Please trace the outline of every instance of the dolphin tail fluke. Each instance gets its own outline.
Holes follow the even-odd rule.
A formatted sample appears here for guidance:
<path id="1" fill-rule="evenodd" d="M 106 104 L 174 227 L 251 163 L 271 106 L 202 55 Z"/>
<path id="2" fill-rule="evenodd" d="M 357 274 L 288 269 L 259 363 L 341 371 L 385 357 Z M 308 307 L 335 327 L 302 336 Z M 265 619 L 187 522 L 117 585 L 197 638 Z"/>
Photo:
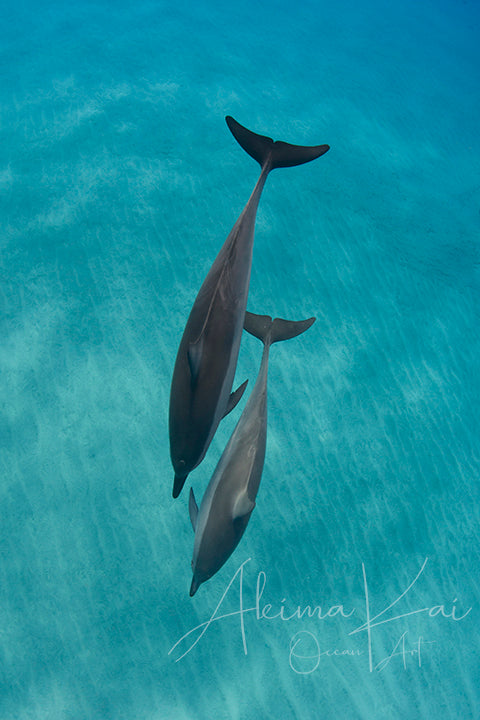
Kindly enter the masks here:
<path id="1" fill-rule="evenodd" d="M 273 319 L 269 316 L 257 315 L 247 311 L 245 315 L 244 328 L 245 330 L 259 339 L 265 344 L 268 342 L 269 344 L 293 338 L 304 332 L 314 323 L 316 318 L 312 317 L 308 319 L 300 321 L 291 321 L 278 318 Z"/>
<path id="2" fill-rule="evenodd" d="M 270 170 L 277 168 L 294 166 L 309 162 L 321 156 L 329 150 L 329 145 L 309 146 L 298 146 L 279 141 L 274 142 L 272 138 L 254 133 L 238 123 L 230 116 L 226 116 L 226 123 L 237 141 L 247 153 L 257 161 L 263 167 L 268 164 Z"/>

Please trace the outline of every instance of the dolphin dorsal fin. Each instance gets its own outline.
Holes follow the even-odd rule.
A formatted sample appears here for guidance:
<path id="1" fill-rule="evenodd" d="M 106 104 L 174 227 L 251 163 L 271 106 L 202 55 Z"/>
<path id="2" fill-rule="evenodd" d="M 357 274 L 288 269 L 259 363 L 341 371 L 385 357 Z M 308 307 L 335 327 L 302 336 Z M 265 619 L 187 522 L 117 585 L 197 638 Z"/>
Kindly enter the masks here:
<path id="1" fill-rule="evenodd" d="M 234 502 L 232 514 L 233 520 L 239 519 L 251 513 L 255 506 L 255 502 L 249 498 L 246 488 L 239 493 Z"/>
<path id="2" fill-rule="evenodd" d="M 231 394 L 228 401 L 226 410 L 223 416 L 223 418 L 231 412 L 236 406 L 242 397 L 248 383 L 248 380 L 246 380 L 233 392 Z"/>
<path id="3" fill-rule="evenodd" d="M 195 498 L 193 489 L 191 486 L 189 497 L 189 512 L 190 518 L 194 532 L 196 529 L 197 520 L 198 514 L 198 507 Z"/>

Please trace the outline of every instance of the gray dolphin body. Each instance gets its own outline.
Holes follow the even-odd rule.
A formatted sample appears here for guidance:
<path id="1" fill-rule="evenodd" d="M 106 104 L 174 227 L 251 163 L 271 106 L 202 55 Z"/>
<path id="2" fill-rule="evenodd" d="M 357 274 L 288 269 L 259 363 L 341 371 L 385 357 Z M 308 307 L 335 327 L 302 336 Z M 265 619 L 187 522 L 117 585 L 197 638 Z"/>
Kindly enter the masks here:
<path id="1" fill-rule="evenodd" d="M 253 334 L 264 342 L 264 349 L 260 368 L 255 385 L 243 412 L 213 474 L 198 510 L 193 491 L 190 489 L 189 508 L 190 516 L 195 535 L 192 565 L 193 577 L 190 590 L 190 596 L 194 595 L 200 584 L 212 577 L 223 565 L 237 546 L 245 530 L 254 507 L 264 465 L 267 427 L 267 383 L 269 348 L 272 343 L 295 337 L 309 328 L 316 318 L 296 322 L 255 315 L 246 312 L 245 329 Z"/>
<path id="2" fill-rule="evenodd" d="M 260 163 L 262 170 L 252 194 L 215 260 L 202 285 L 191 310 L 178 351 L 172 378 L 169 417 L 170 453 L 175 474 L 173 498 L 180 494 L 188 474 L 202 461 L 221 419 L 237 404 L 243 393 L 246 382 L 231 394 L 238 356 L 247 300 L 251 269 L 255 220 L 260 196 L 268 174 L 274 168 L 298 165 L 319 157 L 329 149 L 328 145 L 309 147 L 292 145 L 253 133 L 242 126 L 230 117 L 226 121 L 232 133 L 242 147 Z"/>

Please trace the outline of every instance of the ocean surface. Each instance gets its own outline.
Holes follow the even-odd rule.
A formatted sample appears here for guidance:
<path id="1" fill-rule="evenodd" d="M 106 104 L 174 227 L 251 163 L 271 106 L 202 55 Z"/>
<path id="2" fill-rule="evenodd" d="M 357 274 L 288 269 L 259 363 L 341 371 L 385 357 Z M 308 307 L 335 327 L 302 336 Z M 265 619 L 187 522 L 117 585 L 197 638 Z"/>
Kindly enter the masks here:
<path id="1" fill-rule="evenodd" d="M 473 0 L 251 2 L 36 2 L 21 0 L 0 7 L 0 720 L 321 720 L 471 719 L 480 717 L 480 425 L 480 134 L 480 9 Z M 330 144 L 331 151 L 311 164 L 272 172 L 259 206 L 248 308 L 254 312 L 293 319 L 318 317 L 307 334 L 271 348 L 267 456 L 257 504 L 242 542 L 224 567 L 190 599 L 193 534 L 187 512 L 190 483 L 200 499 L 249 394 L 221 424 L 203 463 L 191 474 L 179 499 L 173 500 L 167 424 L 170 383 L 176 352 L 191 305 L 212 262 L 254 187 L 260 168 L 235 141 L 223 120 L 227 113 L 256 132 L 295 144 Z M 256 378 L 263 346 L 244 333 L 234 386 Z"/>

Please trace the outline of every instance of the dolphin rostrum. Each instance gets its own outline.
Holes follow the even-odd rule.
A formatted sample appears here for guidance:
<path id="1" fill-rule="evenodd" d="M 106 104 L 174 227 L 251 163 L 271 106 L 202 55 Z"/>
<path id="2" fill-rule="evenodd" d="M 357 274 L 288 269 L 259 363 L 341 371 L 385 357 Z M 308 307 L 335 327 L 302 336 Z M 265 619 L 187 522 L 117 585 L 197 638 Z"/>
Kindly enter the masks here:
<path id="1" fill-rule="evenodd" d="M 244 391 L 246 382 L 232 393 L 233 384 L 246 308 L 251 269 L 255 220 L 260 196 L 269 172 L 276 168 L 299 165 L 319 157 L 329 149 L 328 145 L 309 147 L 292 145 L 253 133 L 228 116 L 225 121 L 237 141 L 261 166 L 261 173 L 251 196 L 207 274 L 193 305 L 179 347 L 173 373 L 170 398 L 169 427 L 171 460 L 175 473 L 173 491 L 174 499 L 180 494 L 188 474 L 202 461 L 221 419 L 236 406 Z"/>
<path id="2" fill-rule="evenodd" d="M 212 577 L 224 564 L 237 546 L 245 530 L 254 507 L 264 465 L 267 427 L 267 382 L 269 349 L 272 343 L 296 337 L 312 325 L 316 318 L 295 322 L 247 313 L 245 317 L 245 329 L 263 341 L 264 349 L 258 377 L 247 403 L 207 487 L 199 510 L 191 487 L 189 501 L 189 514 L 195 534 L 192 564 L 193 577 L 190 590 L 190 596 L 194 595 L 200 584 Z"/>

